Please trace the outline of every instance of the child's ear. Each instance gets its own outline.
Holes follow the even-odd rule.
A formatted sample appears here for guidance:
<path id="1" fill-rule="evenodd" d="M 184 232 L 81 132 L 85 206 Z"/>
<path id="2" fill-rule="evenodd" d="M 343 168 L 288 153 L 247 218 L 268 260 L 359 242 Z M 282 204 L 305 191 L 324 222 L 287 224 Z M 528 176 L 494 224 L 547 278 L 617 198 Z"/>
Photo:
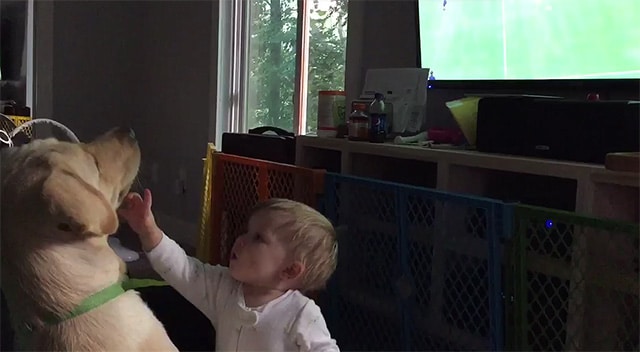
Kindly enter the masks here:
<path id="1" fill-rule="evenodd" d="M 281 278 L 285 280 L 292 280 L 301 277 L 305 269 L 305 267 L 303 263 L 299 261 L 294 261 L 294 262 L 284 269 L 281 273 Z"/>

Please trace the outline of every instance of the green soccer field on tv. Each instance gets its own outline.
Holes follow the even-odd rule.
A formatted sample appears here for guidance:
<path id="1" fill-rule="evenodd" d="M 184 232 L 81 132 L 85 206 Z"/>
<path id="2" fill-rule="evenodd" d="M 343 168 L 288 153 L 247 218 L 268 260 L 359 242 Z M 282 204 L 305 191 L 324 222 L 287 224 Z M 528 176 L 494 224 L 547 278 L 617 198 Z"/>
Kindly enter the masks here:
<path id="1" fill-rule="evenodd" d="M 432 69 L 433 79 L 455 80 L 548 79 L 631 78 L 640 78 L 640 0 L 427 0 L 418 0 L 421 67 Z"/>

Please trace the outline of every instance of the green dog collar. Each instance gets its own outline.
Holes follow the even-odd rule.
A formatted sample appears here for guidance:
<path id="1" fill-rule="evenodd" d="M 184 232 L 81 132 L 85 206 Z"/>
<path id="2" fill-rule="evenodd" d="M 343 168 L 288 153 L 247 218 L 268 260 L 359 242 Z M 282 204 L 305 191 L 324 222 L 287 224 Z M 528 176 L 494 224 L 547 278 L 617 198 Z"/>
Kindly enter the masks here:
<path id="1" fill-rule="evenodd" d="M 118 297 L 128 290 L 140 288 L 156 286 L 168 286 L 167 282 L 151 279 L 131 279 L 127 278 L 122 282 L 115 283 L 99 291 L 83 300 L 77 307 L 65 315 L 61 316 L 51 315 L 43 320 L 48 325 L 55 325 L 76 317 L 95 309 L 112 300 Z M 19 346 L 24 344 L 29 335 L 33 332 L 33 328 L 29 322 L 17 327 L 17 342 Z"/>
<path id="2" fill-rule="evenodd" d="M 45 323 L 49 325 L 55 325 L 88 312 L 118 297 L 125 292 L 122 283 L 118 282 L 103 289 L 86 298 L 77 306 L 71 311 L 64 316 L 50 316 L 44 319 Z"/>
<path id="3" fill-rule="evenodd" d="M 50 317 L 44 321 L 49 325 L 54 325 L 76 317 L 99 307 L 114 299 L 129 290 L 140 288 L 155 286 L 167 286 L 167 282 L 151 279 L 134 279 L 128 278 L 120 283 L 116 283 L 101 290 L 82 301 L 76 308 L 63 317 Z"/>

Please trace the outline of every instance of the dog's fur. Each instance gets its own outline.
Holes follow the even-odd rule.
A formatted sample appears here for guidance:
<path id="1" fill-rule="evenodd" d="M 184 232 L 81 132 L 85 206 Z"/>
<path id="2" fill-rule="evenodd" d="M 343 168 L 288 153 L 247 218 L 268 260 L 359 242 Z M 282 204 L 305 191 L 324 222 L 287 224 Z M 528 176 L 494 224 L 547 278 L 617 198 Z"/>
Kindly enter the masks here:
<path id="1" fill-rule="evenodd" d="M 93 310 L 55 325 L 48 325 L 42 320 L 48 314 L 62 315 L 72 310 L 87 297 L 123 278 L 126 266 L 108 245 L 107 236 L 117 231 L 118 221 L 116 210 L 129 190 L 137 174 L 140 163 L 140 152 L 137 142 L 128 129 L 114 129 L 87 144 L 62 142 L 54 139 L 35 140 L 26 145 L 2 150 L 2 225 L 1 229 L 2 267 L 2 289 L 8 302 L 12 325 L 19 336 L 27 322 L 34 328 L 20 347 L 28 350 L 103 351 L 176 351 L 163 326 L 135 291 L 129 291 Z"/>

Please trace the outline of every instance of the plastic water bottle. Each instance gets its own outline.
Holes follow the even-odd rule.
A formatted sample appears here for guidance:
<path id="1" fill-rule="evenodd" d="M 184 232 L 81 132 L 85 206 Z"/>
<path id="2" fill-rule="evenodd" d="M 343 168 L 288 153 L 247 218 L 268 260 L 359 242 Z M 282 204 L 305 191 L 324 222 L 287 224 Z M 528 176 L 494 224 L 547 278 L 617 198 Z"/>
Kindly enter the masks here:
<path id="1" fill-rule="evenodd" d="M 383 94 L 379 93 L 375 93 L 374 98 L 372 102 L 369 107 L 370 124 L 369 141 L 373 143 L 384 143 L 386 138 L 386 134 L 387 116 L 385 108 L 384 98 Z"/>

